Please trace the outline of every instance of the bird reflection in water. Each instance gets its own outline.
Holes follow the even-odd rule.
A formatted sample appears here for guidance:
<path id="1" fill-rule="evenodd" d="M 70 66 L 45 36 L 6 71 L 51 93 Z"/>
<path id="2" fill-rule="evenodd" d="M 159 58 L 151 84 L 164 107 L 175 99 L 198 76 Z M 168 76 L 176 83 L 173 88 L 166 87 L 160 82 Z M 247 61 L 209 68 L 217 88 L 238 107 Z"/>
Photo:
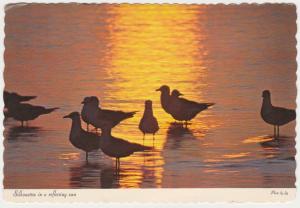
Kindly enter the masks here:
<path id="1" fill-rule="evenodd" d="M 274 158 L 288 160 L 295 160 L 295 158 L 294 156 L 296 152 L 295 145 L 295 140 L 291 138 L 287 137 L 279 136 L 281 137 L 272 138 L 271 140 L 267 141 L 260 142 L 260 144 L 264 150 L 267 158 Z"/>
<path id="2" fill-rule="evenodd" d="M 73 187 L 87 187 L 94 188 L 99 187 L 100 181 L 99 183 L 100 175 L 100 166 L 97 164 L 93 164 L 85 162 L 84 162 L 76 166 L 70 167 L 70 186 Z"/>
<path id="3" fill-rule="evenodd" d="M 294 160 L 294 156 L 296 152 L 295 145 L 295 141 L 292 137 L 288 137 L 284 136 L 276 137 L 269 135 L 261 135 L 263 136 L 250 137 L 243 141 L 244 144 L 256 143 L 260 145 L 262 148 L 264 157 L 268 159 L 272 159 L 276 158 L 279 159 L 289 159 Z"/>
<path id="4" fill-rule="evenodd" d="M 101 188 L 119 188 L 119 184 L 120 174 L 115 172 L 117 171 L 112 167 L 107 167 L 109 168 L 102 169 L 101 172 L 100 180 L 101 184 Z"/>
<path id="5" fill-rule="evenodd" d="M 174 123 L 171 123 L 167 131 L 167 141 L 166 146 L 169 146 L 171 150 L 172 149 L 179 149 L 181 146 L 182 141 L 188 139 L 196 139 L 192 132 L 187 126 L 182 123 L 172 122 Z M 172 145 L 170 147 L 168 144 L 168 143 Z"/>
<path id="6" fill-rule="evenodd" d="M 70 186 L 76 188 L 80 187 L 97 188 L 118 188 L 118 179 L 119 175 L 117 174 L 116 173 L 114 168 L 112 167 L 107 167 L 103 165 L 96 163 L 92 163 L 84 162 L 80 164 L 69 168 L 70 174 Z"/>
<path id="7" fill-rule="evenodd" d="M 32 127 L 34 126 L 29 127 L 15 126 L 17 127 L 12 127 L 8 129 L 7 137 L 6 138 L 10 141 L 22 139 L 23 140 L 29 141 L 33 141 L 33 139 L 40 137 L 40 132 L 41 134 L 42 130 L 40 127 Z"/>

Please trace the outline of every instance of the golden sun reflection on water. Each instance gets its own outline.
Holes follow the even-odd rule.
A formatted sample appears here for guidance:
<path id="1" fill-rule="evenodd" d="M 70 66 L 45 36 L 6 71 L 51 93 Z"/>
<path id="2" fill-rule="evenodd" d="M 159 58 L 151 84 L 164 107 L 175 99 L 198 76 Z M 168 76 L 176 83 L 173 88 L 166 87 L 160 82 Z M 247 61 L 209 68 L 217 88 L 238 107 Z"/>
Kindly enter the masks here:
<path id="1" fill-rule="evenodd" d="M 240 158 L 245 157 L 250 155 L 250 152 L 240 152 L 242 153 L 228 154 L 223 155 L 223 157 L 227 159 Z"/>
<path id="2" fill-rule="evenodd" d="M 195 83 L 199 82 L 199 77 L 193 75 L 193 70 L 197 69 L 202 78 L 206 77 L 205 66 L 201 64 L 198 54 L 201 47 L 199 40 L 201 40 L 201 28 L 197 27 L 197 32 L 192 23 L 196 21 L 198 12 L 191 7 L 190 8 L 173 5 L 166 5 L 162 6 L 158 5 L 144 6 L 140 5 L 138 9 L 127 5 L 122 5 L 118 7 L 113 7 L 111 12 L 117 14 L 111 22 L 110 33 L 110 40 L 112 45 L 111 56 L 108 73 L 112 77 L 119 77 L 109 86 L 113 89 L 109 95 L 112 100 L 125 100 L 118 107 L 133 110 L 139 109 L 140 111 L 135 117 L 127 121 L 133 128 L 123 132 L 121 130 L 115 131 L 117 136 L 128 139 L 134 142 L 142 143 L 141 137 L 141 133 L 135 131 L 143 112 L 144 104 L 144 100 L 150 99 L 153 101 L 154 113 L 159 121 L 160 131 L 152 142 L 152 136 L 145 136 L 144 145 L 150 146 L 154 145 L 156 151 L 146 158 L 147 161 L 155 161 L 155 165 L 151 167 L 142 165 L 145 159 L 140 153 L 135 156 L 122 159 L 124 169 L 130 171 L 123 180 L 120 180 L 120 186 L 125 188 L 129 184 L 131 186 L 138 187 L 142 177 L 142 172 L 152 171 L 155 179 L 155 184 L 160 188 L 162 179 L 164 160 L 161 153 L 165 145 L 166 139 L 165 135 L 173 119 L 161 109 L 159 100 L 160 94 L 154 90 L 165 84 L 175 87 L 183 92 L 189 92 Z M 202 122 L 197 124 L 205 131 L 214 125 L 206 122 Z M 201 101 L 202 92 L 198 91 L 196 98 Z M 125 101 L 128 100 L 135 101 L 135 106 Z M 128 131 L 133 133 L 132 138 L 128 138 Z M 199 136 L 203 137 L 205 133 L 201 132 Z M 137 32 L 135 25 L 139 25 Z M 144 167 L 150 170 L 142 170 Z M 199 84 L 204 87 L 205 83 Z"/>
<path id="3" fill-rule="evenodd" d="M 80 158 L 80 154 L 79 152 L 76 152 L 72 153 L 61 153 L 63 154 L 59 155 L 59 159 L 64 160 L 78 160 Z"/>
<path id="4" fill-rule="evenodd" d="M 273 138 L 267 135 L 262 135 L 264 136 L 251 137 L 244 140 L 243 143 L 247 144 L 250 143 L 258 143 L 265 142 L 273 140 Z"/>

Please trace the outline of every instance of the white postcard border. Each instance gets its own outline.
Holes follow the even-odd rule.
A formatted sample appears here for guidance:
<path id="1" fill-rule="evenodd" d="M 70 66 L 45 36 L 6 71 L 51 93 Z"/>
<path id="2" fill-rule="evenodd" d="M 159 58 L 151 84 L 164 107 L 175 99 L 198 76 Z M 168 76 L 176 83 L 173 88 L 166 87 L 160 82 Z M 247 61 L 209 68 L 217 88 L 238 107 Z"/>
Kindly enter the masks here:
<path id="1" fill-rule="evenodd" d="M 174 206 L 183 206 L 175 203 L 188 203 L 189 206 L 200 206 L 194 202 L 222 202 L 224 203 L 212 204 L 205 203 L 205 206 L 224 207 L 230 207 L 238 205 L 230 202 L 248 202 L 242 205 L 248 207 L 258 204 L 249 202 L 270 202 L 259 205 L 266 207 L 294 207 L 300 204 L 300 198 L 299 193 L 294 188 L 288 189 L 268 189 L 264 188 L 258 189 L 247 188 L 239 189 L 221 189 L 209 188 L 207 189 L 109 189 L 63 189 L 65 193 L 78 193 L 81 200 L 71 200 L 67 202 L 82 202 L 79 204 L 71 204 L 67 206 L 82 206 L 82 203 L 91 202 L 102 202 L 101 207 L 110 207 L 129 206 L 129 204 L 120 204 L 121 202 L 134 203 L 132 207 L 139 207 L 142 205 L 152 207 L 151 203 L 159 202 L 163 203 L 168 202 L 164 206 L 172 206 L 172 202 Z M 0 35 L 2 44 L 0 48 L 2 55 L 4 51 L 4 5 L 10 3 L 34 3 L 68 3 L 72 2 L 85 3 L 185 3 L 212 4 L 223 3 L 227 4 L 236 3 L 292 3 L 297 5 L 297 26 L 299 25 L 300 3 L 298 0 L 247 0 L 243 1 L 233 0 L 177 0 L 145 0 L 99 0 L 95 1 L 89 0 L 13 0 L 3 0 L 0 2 L 1 8 L 0 12 L 1 18 L 0 26 L 1 30 Z M 0 201 L 1 207 L 14 207 L 23 206 L 22 197 L 13 201 L 22 203 L 18 204 L 9 202 L 15 189 L 3 189 L 3 183 L 1 183 Z M 53 206 L 50 200 L 44 200 L 45 204 L 35 203 L 31 203 L 30 206 L 35 207 L 39 207 L 44 206 L 49 207 Z M 1 83 L 2 91 L 4 88 L 3 74 L 4 66 L 4 59 L 2 58 L 0 64 L 2 70 L 1 77 L 2 75 Z M 58 197 L 54 206 L 67 207 L 63 202 L 67 200 L 59 200 Z M 3 145 L 0 145 L 0 150 L 2 157 L 0 161 L 0 166 L 3 170 Z M 272 190 L 281 193 L 289 192 L 287 196 L 284 194 L 277 196 L 271 195 Z M 38 191 L 48 193 L 54 189 L 34 189 L 35 192 Z M 297 117 L 296 133 L 300 131 L 299 122 L 299 117 Z M 296 138 L 296 149 L 299 150 L 299 135 Z M 300 106 L 300 98 L 297 94 L 297 106 Z M 299 177 L 299 168 L 296 168 L 296 176 Z M 34 200 L 25 200 L 28 202 L 40 202 L 32 198 Z M 0 172 L 0 177 L 3 182 L 3 171 Z M 300 161 L 298 152 L 296 156 L 296 161 Z M 299 187 L 299 180 L 296 180 L 296 187 Z M 118 202 L 113 204 L 103 204 L 107 202 Z M 296 58 L 299 64 L 299 51 Z M 165 194 L 167 200 L 155 200 L 158 199 L 163 199 Z M 97 205 L 89 203 L 88 206 L 91 207 Z M 297 32 L 297 39 L 299 42 L 299 32 Z M 298 42 L 296 50 L 300 51 Z M 0 101 L 1 108 L 3 108 L 3 102 Z M 287 203 L 276 203 L 279 202 L 284 202 L 293 200 Z M 297 88 L 299 85 L 299 79 L 297 79 Z M 300 114 L 299 108 L 297 108 L 297 114 Z M 3 133 L 3 126 L 0 125 L 1 130 Z M 3 113 L 0 116 L 3 122 Z M 297 78 L 299 75 L 299 70 L 297 70 Z M 24 189 L 29 192 L 32 189 Z M 97 200 L 99 193 L 99 198 L 104 200 Z M 86 201 L 84 197 L 90 198 Z M 56 189 L 54 190 L 61 191 L 62 189 Z M 263 201 L 261 198 L 268 199 Z M 117 194 L 120 198 L 116 197 Z M 140 202 L 138 204 L 134 202 Z"/>

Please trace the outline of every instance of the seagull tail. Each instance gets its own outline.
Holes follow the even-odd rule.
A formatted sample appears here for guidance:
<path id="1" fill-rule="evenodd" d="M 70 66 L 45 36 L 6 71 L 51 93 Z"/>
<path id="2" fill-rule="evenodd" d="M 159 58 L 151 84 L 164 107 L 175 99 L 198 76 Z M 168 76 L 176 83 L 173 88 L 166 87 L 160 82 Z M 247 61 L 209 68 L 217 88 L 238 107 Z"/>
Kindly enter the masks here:
<path id="1" fill-rule="evenodd" d="M 130 118 L 134 116 L 138 111 L 134 111 L 132 112 L 128 112 L 127 114 L 127 118 Z"/>
<path id="2" fill-rule="evenodd" d="M 60 109 L 56 107 L 55 108 L 51 108 L 45 109 L 44 113 L 47 114 L 48 114 L 54 111 L 55 110 Z"/>
<path id="3" fill-rule="evenodd" d="M 21 98 L 21 102 L 28 101 L 36 98 L 38 96 L 22 96 Z"/>
<path id="4" fill-rule="evenodd" d="M 139 149 L 139 151 L 153 150 L 152 149 L 154 148 L 147 146 L 145 146 L 141 145 Z"/>
<path id="5" fill-rule="evenodd" d="M 154 148 L 152 147 L 146 146 L 138 144 L 136 144 L 135 149 L 136 152 L 141 151 L 151 150 Z"/>
<path id="6" fill-rule="evenodd" d="M 207 107 L 209 107 L 215 105 L 215 103 L 206 103 Z"/>

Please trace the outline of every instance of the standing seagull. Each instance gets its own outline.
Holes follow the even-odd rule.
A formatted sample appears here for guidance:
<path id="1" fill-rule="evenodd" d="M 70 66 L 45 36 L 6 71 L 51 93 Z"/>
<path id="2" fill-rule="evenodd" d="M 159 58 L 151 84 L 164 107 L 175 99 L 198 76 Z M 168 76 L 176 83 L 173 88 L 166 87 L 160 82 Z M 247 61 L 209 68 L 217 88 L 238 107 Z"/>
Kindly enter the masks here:
<path id="1" fill-rule="evenodd" d="M 146 133 L 153 134 L 153 138 L 155 134 L 159 129 L 158 121 L 157 120 L 155 116 L 154 118 L 152 106 L 152 101 L 150 100 L 146 100 L 145 103 L 145 108 L 144 113 L 142 119 L 141 119 L 139 124 L 139 128 L 142 132 L 144 136 L 143 138 L 144 138 Z"/>
<path id="2" fill-rule="evenodd" d="M 68 118 L 72 119 L 72 124 L 69 139 L 72 145 L 81 150 L 85 151 L 86 155 L 86 161 L 88 161 L 88 152 L 99 149 L 100 148 L 101 138 L 96 134 L 89 132 L 84 131 L 81 126 L 81 122 L 79 113 L 77 112 L 73 112 L 63 117 L 64 118 Z"/>
<path id="3" fill-rule="evenodd" d="M 170 95 L 170 89 L 168 86 L 164 85 L 155 91 L 161 91 L 161 98 L 160 96 L 162 108 L 168 113 L 176 120 L 180 121 L 184 121 L 187 126 L 187 121 L 189 121 L 194 118 L 197 114 L 211 106 L 215 104 L 213 103 L 199 103 L 185 99 L 180 97 L 182 94 L 177 90 L 173 90 L 172 95 Z"/>
<path id="4" fill-rule="evenodd" d="M 200 103 L 188 100 L 179 96 L 183 95 L 176 89 L 172 91 L 171 100 L 171 104 L 169 108 L 170 109 L 170 113 L 174 119 L 178 120 L 179 121 L 185 121 L 186 126 L 187 125 L 187 121 L 189 121 L 194 118 L 197 114 L 211 106 L 215 104 L 213 103 Z"/>
<path id="5" fill-rule="evenodd" d="M 84 104 L 81 111 L 81 117 L 83 121 L 87 124 L 87 131 L 89 131 L 89 120 L 88 118 L 92 116 L 92 111 L 89 111 L 89 104 L 88 104 L 91 97 L 85 97 L 83 101 L 82 100 L 82 104 Z"/>
<path id="6" fill-rule="evenodd" d="M 4 91 L 3 96 L 5 107 L 9 106 L 10 104 L 14 104 L 27 101 L 31 100 L 36 98 L 38 96 L 23 96 L 18 94 L 14 92 L 12 92 Z"/>
<path id="7" fill-rule="evenodd" d="M 102 129 L 104 127 L 108 127 L 112 128 L 119 124 L 122 121 L 129 118 L 133 117 L 136 112 L 137 111 L 131 112 L 116 111 L 103 109 L 99 107 L 99 101 L 97 97 L 93 96 L 92 96 L 88 99 L 86 99 L 81 103 L 84 104 L 83 108 L 85 108 L 87 113 L 83 116 L 86 116 L 86 120 L 88 123 L 93 125 L 94 127 Z"/>
<path id="8" fill-rule="evenodd" d="M 263 101 L 261 109 L 261 116 L 262 118 L 265 122 L 274 126 L 274 137 L 279 137 L 279 126 L 285 125 L 286 124 L 296 119 L 296 114 L 295 110 L 278 107 L 273 106 L 271 102 L 271 94 L 269 90 L 264 90 L 262 94 L 263 100 Z"/>
<path id="9" fill-rule="evenodd" d="M 102 127 L 101 130 L 101 150 L 107 155 L 116 159 L 116 170 L 119 170 L 120 166 L 120 158 L 129 156 L 133 153 L 152 149 L 152 147 L 144 146 L 136 143 L 132 143 L 122 139 L 114 137 L 111 134 L 111 128 L 109 127 Z"/>
<path id="10" fill-rule="evenodd" d="M 165 112 L 168 112 L 166 113 L 170 114 L 169 108 L 170 104 L 170 97 L 171 99 L 170 92 L 170 87 L 166 85 L 162 85 L 160 88 L 156 89 L 156 91 L 160 91 L 161 93 L 160 97 L 161 105 Z"/>
<path id="11" fill-rule="evenodd" d="M 48 109 L 42 106 L 35 106 L 30 104 L 24 103 L 16 103 L 14 104 L 10 104 L 8 108 L 9 116 L 14 118 L 15 120 L 20 121 L 21 121 L 21 125 L 23 126 L 24 122 L 31 120 L 33 120 L 42 115 L 47 114 L 48 114 L 59 108 L 48 108 Z"/>

